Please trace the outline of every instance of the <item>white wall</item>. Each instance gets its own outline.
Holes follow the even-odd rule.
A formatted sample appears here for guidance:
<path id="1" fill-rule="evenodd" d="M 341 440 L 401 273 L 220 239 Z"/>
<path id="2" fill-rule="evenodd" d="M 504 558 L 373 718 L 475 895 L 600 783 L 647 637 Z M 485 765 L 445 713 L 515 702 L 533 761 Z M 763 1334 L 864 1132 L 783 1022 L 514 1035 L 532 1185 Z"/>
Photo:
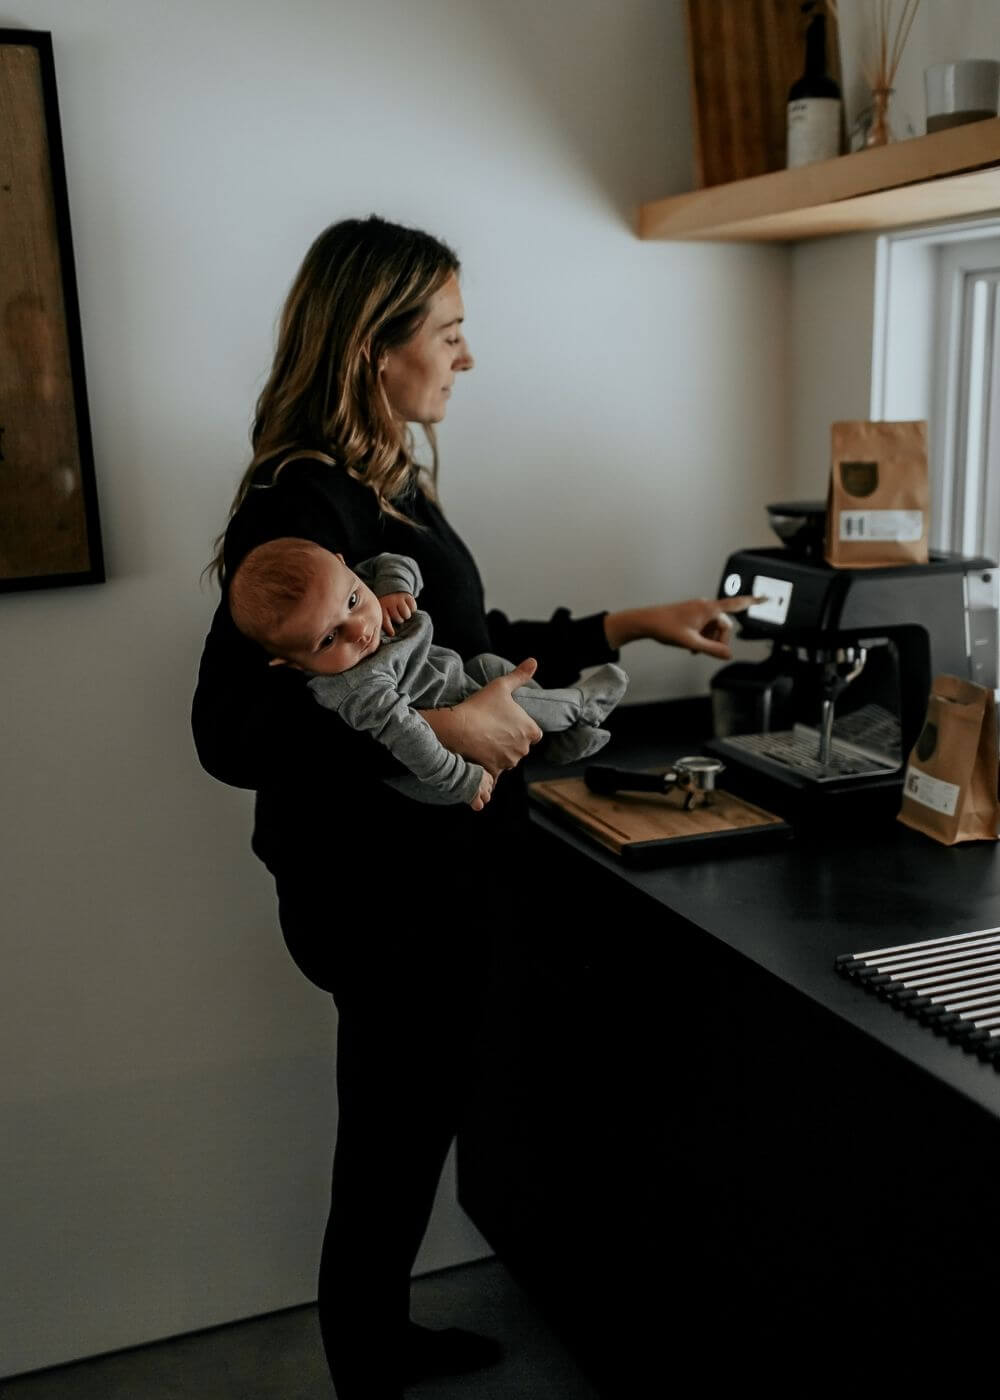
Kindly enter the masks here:
<path id="1" fill-rule="evenodd" d="M 463 255 L 469 335 L 479 367 L 461 382 L 442 436 L 444 502 L 482 564 L 490 602 L 519 615 L 645 602 L 714 588 L 727 549 L 764 535 L 762 503 L 787 493 L 784 404 L 789 384 L 784 250 L 642 244 L 632 234 L 635 203 L 690 187 L 690 131 L 682 0 L 285 0 L 6 0 L 0 24 L 53 31 L 109 582 L 105 586 L 0 596 L 4 707 L 0 820 L 5 958 L 0 1003 L 0 1376 L 304 1301 L 313 1294 L 334 1127 L 332 1006 L 290 964 L 276 928 L 270 882 L 249 853 L 250 797 L 214 784 L 195 764 L 187 723 L 195 669 L 214 598 L 196 582 L 246 459 L 250 405 L 267 368 L 278 305 L 308 242 L 330 220 L 373 210 L 438 231 Z M 706 688 L 711 664 L 644 645 L 626 652 L 636 701 Z M 472 1256 L 484 1247 L 445 1192 L 422 1267 Z"/>
<path id="2" fill-rule="evenodd" d="M 825 499 L 829 479 L 831 446 L 830 428 L 833 421 L 869 418 L 876 246 L 876 235 L 861 234 L 796 244 L 791 249 L 788 312 L 789 355 L 792 367 L 788 400 L 790 463 L 795 497 L 803 499 Z"/>

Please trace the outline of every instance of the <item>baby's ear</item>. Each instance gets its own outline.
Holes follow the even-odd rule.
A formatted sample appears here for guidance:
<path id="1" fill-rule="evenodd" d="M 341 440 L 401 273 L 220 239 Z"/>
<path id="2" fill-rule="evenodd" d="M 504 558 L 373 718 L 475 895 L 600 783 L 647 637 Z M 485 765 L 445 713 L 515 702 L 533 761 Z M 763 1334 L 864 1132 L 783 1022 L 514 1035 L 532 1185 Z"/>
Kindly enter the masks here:
<path id="1" fill-rule="evenodd" d="M 282 657 L 271 657 L 268 664 L 272 667 L 277 666 L 287 666 L 293 669 L 302 669 L 297 664 Z"/>

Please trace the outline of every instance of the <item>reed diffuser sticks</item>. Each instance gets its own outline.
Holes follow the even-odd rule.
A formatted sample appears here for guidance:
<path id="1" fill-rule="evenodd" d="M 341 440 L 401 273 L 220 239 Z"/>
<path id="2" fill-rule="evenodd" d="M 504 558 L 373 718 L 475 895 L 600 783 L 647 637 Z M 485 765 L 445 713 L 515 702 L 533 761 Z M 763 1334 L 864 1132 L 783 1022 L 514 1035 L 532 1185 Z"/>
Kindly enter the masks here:
<path id="1" fill-rule="evenodd" d="M 861 62 L 862 73 L 872 93 L 873 103 L 872 123 L 865 141 L 866 146 L 884 145 L 891 139 L 888 115 L 889 103 L 894 87 L 896 73 L 921 0 L 903 0 L 898 9 L 894 0 L 870 0 L 871 27 L 874 34 L 874 57 Z M 825 0 L 839 27 L 840 21 L 836 0 Z"/>

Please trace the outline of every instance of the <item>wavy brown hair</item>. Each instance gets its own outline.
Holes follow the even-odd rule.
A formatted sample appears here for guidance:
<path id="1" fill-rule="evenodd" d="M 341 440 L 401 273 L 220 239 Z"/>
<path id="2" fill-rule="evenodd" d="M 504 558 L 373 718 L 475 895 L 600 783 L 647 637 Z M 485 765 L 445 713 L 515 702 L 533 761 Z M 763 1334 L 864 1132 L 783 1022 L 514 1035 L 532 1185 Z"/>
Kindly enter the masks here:
<path id="1" fill-rule="evenodd" d="M 429 300 L 461 265 L 454 251 L 429 234 L 372 216 L 365 220 L 349 219 L 330 226 L 313 242 L 294 281 L 281 314 L 273 367 L 257 402 L 251 441 L 254 454 L 229 510 L 230 521 L 251 489 L 270 486 L 288 461 L 308 455 L 371 486 L 382 512 L 402 520 L 409 518 L 394 504 L 416 476 L 420 489 L 434 497 L 437 472 L 437 452 L 432 426 L 425 427 L 434 457 L 430 472 L 416 467 L 411 429 L 392 412 L 377 370 L 382 354 L 409 341 L 426 318 Z M 215 554 L 207 571 L 222 581 L 224 531 L 215 542 Z M 269 481 L 254 482 L 260 466 L 274 462 Z"/>

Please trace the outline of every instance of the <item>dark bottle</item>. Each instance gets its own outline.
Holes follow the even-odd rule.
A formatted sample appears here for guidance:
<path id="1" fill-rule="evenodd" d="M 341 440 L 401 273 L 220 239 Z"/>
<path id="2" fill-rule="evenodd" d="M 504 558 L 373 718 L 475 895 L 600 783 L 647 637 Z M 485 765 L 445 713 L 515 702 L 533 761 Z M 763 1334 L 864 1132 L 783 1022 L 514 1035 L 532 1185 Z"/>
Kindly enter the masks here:
<path id="1" fill-rule="evenodd" d="M 787 110 L 787 167 L 795 167 L 835 157 L 840 153 L 842 101 L 840 87 L 827 73 L 825 16 L 820 12 L 810 20 L 806 33 L 805 71 L 789 90 Z M 807 10 L 813 8 L 810 4 L 802 7 Z"/>

